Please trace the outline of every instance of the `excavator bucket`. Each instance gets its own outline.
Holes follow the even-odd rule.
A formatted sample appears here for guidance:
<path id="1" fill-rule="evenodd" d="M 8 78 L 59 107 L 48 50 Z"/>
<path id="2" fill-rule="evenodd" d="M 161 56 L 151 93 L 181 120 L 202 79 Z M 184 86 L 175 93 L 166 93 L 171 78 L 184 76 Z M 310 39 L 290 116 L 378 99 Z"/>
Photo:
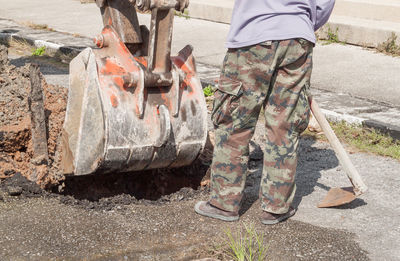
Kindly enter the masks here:
<path id="1" fill-rule="evenodd" d="M 207 136 L 207 110 L 201 84 L 197 75 L 191 46 L 186 46 L 174 57 L 169 56 L 172 33 L 173 10 L 167 6 L 153 6 L 150 33 L 141 26 L 139 31 L 124 35 L 136 35 L 135 40 L 147 37 L 148 44 L 138 43 L 128 43 L 121 38 L 121 29 L 112 24 L 120 24 L 110 18 L 100 35 L 94 40 L 99 48 L 87 48 L 70 62 L 70 81 L 67 108 L 63 131 L 63 150 L 62 167 L 65 175 L 83 175 L 99 172 L 124 172 L 167 167 L 177 167 L 191 164 L 204 148 Z M 118 0 L 101 1 L 102 13 L 111 17 L 118 17 L 109 13 L 118 12 L 118 2 L 125 5 L 130 1 Z M 136 30 L 140 26 L 133 26 Z"/>

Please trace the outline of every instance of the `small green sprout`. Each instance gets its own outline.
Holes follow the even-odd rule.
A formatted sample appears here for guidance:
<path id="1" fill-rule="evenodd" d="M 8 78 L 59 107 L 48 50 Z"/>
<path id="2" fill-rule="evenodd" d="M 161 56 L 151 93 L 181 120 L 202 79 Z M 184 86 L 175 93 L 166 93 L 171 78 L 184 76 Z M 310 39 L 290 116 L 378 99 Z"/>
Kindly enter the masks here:
<path id="1" fill-rule="evenodd" d="M 214 91 L 212 86 L 210 85 L 209 85 L 203 89 L 203 92 L 205 97 L 209 97 L 214 95 Z"/>
<path id="2" fill-rule="evenodd" d="M 41 46 L 43 47 L 39 47 L 33 50 L 32 53 L 33 56 L 43 56 L 45 54 L 46 48 L 45 46 Z"/>

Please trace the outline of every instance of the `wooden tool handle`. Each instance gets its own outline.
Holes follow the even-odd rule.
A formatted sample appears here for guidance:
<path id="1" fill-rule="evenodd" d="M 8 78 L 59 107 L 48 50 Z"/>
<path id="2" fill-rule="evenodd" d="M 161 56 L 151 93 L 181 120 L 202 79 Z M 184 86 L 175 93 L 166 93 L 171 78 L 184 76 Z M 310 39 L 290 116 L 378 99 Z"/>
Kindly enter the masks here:
<path id="1" fill-rule="evenodd" d="M 321 127 L 325 135 L 329 141 L 335 152 L 351 183 L 353 184 L 354 190 L 357 196 L 362 194 L 366 192 L 368 188 L 362 180 L 358 172 L 352 163 L 347 153 L 338 139 L 319 107 L 315 100 L 310 97 L 311 110 L 314 116 Z"/>

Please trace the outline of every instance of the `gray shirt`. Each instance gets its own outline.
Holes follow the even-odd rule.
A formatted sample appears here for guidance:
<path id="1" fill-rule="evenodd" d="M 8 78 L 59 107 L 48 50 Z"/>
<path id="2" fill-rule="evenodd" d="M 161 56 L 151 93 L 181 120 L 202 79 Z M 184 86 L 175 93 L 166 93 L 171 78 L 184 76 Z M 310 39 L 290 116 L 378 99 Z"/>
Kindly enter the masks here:
<path id="1" fill-rule="evenodd" d="M 334 6 L 335 0 L 236 0 L 232 15 L 231 25 L 226 44 L 226 48 L 236 48 L 254 45 L 265 41 L 274 40 L 280 40 L 296 38 L 303 38 L 314 43 L 316 40 L 314 32 L 327 22 Z"/>

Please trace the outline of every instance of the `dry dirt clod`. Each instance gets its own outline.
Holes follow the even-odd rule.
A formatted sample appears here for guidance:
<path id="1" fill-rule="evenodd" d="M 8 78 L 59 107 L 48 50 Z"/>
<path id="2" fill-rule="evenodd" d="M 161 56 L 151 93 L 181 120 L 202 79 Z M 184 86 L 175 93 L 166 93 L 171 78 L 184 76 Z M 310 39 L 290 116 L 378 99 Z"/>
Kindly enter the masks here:
<path id="1" fill-rule="evenodd" d="M 18 186 L 8 186 L 7 189 L 9 195 L 12 196 L 17 196 L 21 195 L 23 191 L 22 187 Z"/>
<path id="2" fill-rule="evenodd" d="M 48 162 L 48 160 L 45 155 L 41 155 L 33 158 L 29 161 L 33 164 L 37 166 L 42 165 L 46 165 Z"/>
<path id="3" fill-rule="evenodd" d="M 2 45 L 0 45 L 0 69 L 3 69 L 6 64 L 8 64 L 8 50 L 6 46 Z"/>
<path id="4" fill-rule="evenodd" d="M 4 180 L 0 184 L 0 192 L 1 190 L 11 196 L 16 196 L 23 195 L 27 197 L 36 197 L 47 194 L 46 193 L 46 192 L 40 188 L 40 186 L 35 183 L 31 181 L 30 181 L 20 173 L 17 173 L 12 176 Z"/>
<path id="5" fill-rule="evenodd" d="M 33 147 L 33 155 L 35 159 L 40 158 L 47 163 L 48 161 L 47 137 L 46 132 L 46 120 L 45 115 L 43 95 L 43 91 L 41 81 L 41 75 L 39 66 L 36 64 L 30 64 L 30 78 L 31 86 L 28 100 L 29 108 L 31 116 L 31 131 Z"/>

